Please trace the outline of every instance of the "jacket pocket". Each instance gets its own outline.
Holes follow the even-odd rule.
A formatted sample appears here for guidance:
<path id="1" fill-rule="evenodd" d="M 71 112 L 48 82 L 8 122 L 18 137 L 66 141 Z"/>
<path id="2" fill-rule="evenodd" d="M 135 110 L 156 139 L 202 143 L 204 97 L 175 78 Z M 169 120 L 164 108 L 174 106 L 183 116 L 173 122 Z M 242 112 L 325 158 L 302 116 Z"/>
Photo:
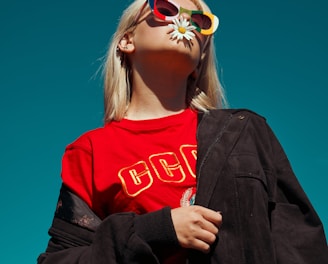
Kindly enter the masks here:
<path id="1" fill-rule="evenodd" d="M 234 173 L 236 179 L 240 179 L 240 181 L 244 181 L 247 182 L 247 180 L 252 181 L 257 181 L 258 184 L 261 184 L 264 189 L 267 190 L 268 188 L 267 176 L 266 176 L 269 171 L 269 169 L 263 168 L 259 159 L 257 155 L 250 153 L 249 154 L 239 155 L 235 155 L 231 157 L 231 163 Z"/>
<path id="2" fill-rule="evenodd" d="M 238 221 L 239 230 L 242 241 L 245 260 L 246 263 L 275 263 L 274 252 L 270 229 L 270 220 L 268 216 L 269 200 L 267 175 L 270 171 L 262 167 L 259 158 L 255 155 L 249 154 L 251 155 L 240 155 L 232 157 L 234 176 L 234 182 L 236 205 L 237 209 L 236 214 Z"/>

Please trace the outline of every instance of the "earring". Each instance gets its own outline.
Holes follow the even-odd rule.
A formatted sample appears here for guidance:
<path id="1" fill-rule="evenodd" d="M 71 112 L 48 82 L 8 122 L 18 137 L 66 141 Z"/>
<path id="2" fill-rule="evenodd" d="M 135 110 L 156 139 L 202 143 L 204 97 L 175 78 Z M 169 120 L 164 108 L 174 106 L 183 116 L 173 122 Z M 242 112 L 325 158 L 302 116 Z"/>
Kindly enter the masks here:
<path id="1" fill-rule="evenodd" d="M 127 50 L 129 48 L 126 46 L 120 48 L 123 48 L 121 49 Z M 120 50 L 119 46 L 118 48 L 117 46 L 116 51 L 119 52 Z"/>

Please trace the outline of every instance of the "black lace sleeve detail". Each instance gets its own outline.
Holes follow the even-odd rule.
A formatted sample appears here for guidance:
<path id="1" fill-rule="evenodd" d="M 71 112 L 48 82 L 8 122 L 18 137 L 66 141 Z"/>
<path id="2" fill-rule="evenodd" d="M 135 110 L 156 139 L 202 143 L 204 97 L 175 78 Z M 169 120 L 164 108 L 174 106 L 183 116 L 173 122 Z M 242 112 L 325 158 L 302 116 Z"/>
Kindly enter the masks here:
<path id="1" fill-rule="evenodd" d="M 55 213 L 55 217 L 71 223 L 75 224 L 93 231 L 95 231 L 101 222 L 100 218 L 94 213 L 91 209 L 83 200 L 73 193 L 64 185 L 62 185 Z"/>

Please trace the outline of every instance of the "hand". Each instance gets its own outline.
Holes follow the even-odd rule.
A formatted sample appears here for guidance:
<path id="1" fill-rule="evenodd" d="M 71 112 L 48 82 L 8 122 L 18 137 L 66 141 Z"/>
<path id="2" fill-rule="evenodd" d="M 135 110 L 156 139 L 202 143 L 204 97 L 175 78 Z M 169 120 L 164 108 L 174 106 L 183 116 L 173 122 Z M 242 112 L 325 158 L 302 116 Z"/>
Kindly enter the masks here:
<path id="1" fill-rule="evenodd" d="M 187 248 L 195 249 L 203 252 L 208 253 L 210 249 L 210 245 L 214 243 L 217 235 L 219 231 L 219 227 L 222 222 L 222 216 L 220 213 L 204 207 L 195 205 L 195 206 L 182 207 L 173 209 L 171 211 L 171 215 L 173 223 L 177 236 L 179 242 L 182 247 Z"/>

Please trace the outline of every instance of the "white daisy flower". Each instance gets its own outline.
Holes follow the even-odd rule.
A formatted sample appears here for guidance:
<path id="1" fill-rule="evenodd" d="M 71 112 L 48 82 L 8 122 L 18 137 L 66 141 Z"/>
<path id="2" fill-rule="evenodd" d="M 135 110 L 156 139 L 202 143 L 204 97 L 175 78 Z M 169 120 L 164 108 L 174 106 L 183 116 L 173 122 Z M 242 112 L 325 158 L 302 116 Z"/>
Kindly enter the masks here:
<path id="1" fill-rule="evenodd" d="M 191 31 L 196 29 L 196 27 L 192 25 L 190 25 L 186 18 L 180 17 L 178 20 L 177 18 L 173 20 L 173 24 L 169 24 L 168 26 L 174 30 L 170 33 L 171 39 L 183 40 L 183 38 L 184 38 L 189 41 L 196 35 Z"/>

